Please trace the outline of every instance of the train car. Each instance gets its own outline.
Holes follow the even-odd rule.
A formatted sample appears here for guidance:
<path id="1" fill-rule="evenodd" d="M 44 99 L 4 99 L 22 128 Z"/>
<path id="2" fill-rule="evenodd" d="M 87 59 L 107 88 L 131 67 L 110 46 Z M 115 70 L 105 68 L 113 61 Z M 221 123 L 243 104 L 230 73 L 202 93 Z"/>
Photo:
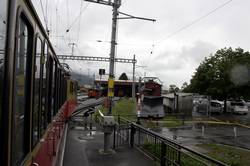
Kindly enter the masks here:
<path id="1" fill-rule="evenodd" d="M 71 80 L 67 72 L 57 58 L 56 54 L 50 42 L 46 31 L 43 27 L 41 22 L 30 0 L 0 0 L 0 165 L 5 166 L 30 165 L 51 166 L 56 164 L 59 152 L 59 147 L 64 130 L 66 121 L 74 109 L 76 102 L 75 97 L 75 91 L 76 83 Z"/>
<path id="2" fill-rule="evenodd" d="M 95 88 L 90 88 L 88 91 L 88 97 L 91 98 L 97 98 L 101 96 L 101 91 L 99 89 Z"/>
<path id="3" fill-rule="evenodd" d="M 164 111 L 163 102 L 163 98 L 161 95 L 161 89 L 162 85 L 158 82 L 160 82 L 160 79 L 157 83 L 158 78 L 154 77 L 144 77 L 143 80 L 141 89 L 140 100 L 140 111 L 138 116 L 141 118 L 162 118 L 165 116 Z"/>

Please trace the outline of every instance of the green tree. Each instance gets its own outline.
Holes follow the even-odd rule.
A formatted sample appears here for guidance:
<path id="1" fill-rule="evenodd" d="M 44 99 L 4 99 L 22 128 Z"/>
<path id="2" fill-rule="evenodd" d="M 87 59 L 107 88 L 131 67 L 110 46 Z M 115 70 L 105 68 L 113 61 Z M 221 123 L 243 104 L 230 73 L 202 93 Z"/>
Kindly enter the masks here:
<path id="1" fill-rule="evenodd" d="M 126 74 L 127 73 L 122 73 L 119 78 L 119 80 L 128 80 L 128 78 Z"/>
<path id="2" fill-rule="evenodd" d="M 191 80 L 191 83 L 184 90 L 189 92 L 193 92 L 207 95 L 211 95 L 214 98 L 225 100 L 228 98 L 238 98 L 243 97 L 249 99 L 250 97 L 250 53 L 246 52 L 242 49 L 238 48 L 234 50 L 230 48 L 219 49 L 214 55 L 211 55 L 202 62 L 197 69 Z"/>
<path id="3" fill-rule="evenodd" d="M 188 87 L 188 83 L 186 82 L 184 82 L 181 87 L 181 91 L 184 92 L 186 92 L 184 90 Z"/>

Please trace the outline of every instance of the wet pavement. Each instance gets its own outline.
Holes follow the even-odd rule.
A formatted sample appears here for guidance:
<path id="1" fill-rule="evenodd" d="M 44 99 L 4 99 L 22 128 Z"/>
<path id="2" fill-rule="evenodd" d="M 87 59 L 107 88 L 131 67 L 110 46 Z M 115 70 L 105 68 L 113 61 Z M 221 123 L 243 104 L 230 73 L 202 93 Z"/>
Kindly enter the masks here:
<path id="1" fill-rule="evenodd" d="M 194 125 L 190 126 L 187 126 L 175 128 L 167 129 L 169 128 L 164 128 L 159 132 L 168 138 L 173 139 L 183 145 L 188 147 L 192 147 L 196 145 L 197 144 L 208 143 L 212 143 L 228 145 L 235 146 L 247 149 L 250 149 L 250 129 L 242 127 L 236 126 L 214 125 Z"/>
<path id="2" fill-rule="evenodd" d="M 250 111 L 248 114 L 244 115 L 239 114 L 225 113 L 219 114 L 213 113 L 210 115 L 206 113 L 208 112 L 197 112 L 195 106 L 192 114 L 193 117 L 205 118 L 210 117 L 211 119 L 211 117 L 216 119 L 219 120 L 223 121 L 236 122 L 238 123 L 250 125 Z"/>
<path id="3" fill-rule="evenodd" d="M 154 164 L 153 160 L 152 160 L 137 150 L 129 147 L 125 145 L 115 150 L 115 153 L 111 154 L 104 154 L 100 153 L 100 149 L 103 149 L 103 140 L 104 134 L 100 130 L 89 132 L 91 131 L 85 131 L 83 127 L 75 127 L 75 124 L 70 124 L 68 129 L 67 138 L 63 162 L 63 166 L 121 166 L 153 166 Z"/>
<path id="4" fill-rule="evenodd" d="M 211 116 L 219 120 L 225 121 L 236 122 L 243 124 L 245 124 L 250 125 L 250 113 L 249 113 L 246 115 L 233 114 L 227 113 L 225 113 L 221 115 L 214 114 Z"/>

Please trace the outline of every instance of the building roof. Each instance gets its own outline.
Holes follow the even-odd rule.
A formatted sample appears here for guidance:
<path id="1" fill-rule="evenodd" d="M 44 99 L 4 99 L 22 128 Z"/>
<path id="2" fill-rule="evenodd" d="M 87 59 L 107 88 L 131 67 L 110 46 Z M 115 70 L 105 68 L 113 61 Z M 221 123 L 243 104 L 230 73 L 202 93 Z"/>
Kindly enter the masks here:
<path id="1" fill-rule="evenodd" d="M 176 95 L 183 97 L 187 96 L 191 96 L 194 94 L 192 93 L 176 93 Z M 163 97 L 168 98 L 174 98 L 174 93 L 171 93 L 163 95 Z"/>

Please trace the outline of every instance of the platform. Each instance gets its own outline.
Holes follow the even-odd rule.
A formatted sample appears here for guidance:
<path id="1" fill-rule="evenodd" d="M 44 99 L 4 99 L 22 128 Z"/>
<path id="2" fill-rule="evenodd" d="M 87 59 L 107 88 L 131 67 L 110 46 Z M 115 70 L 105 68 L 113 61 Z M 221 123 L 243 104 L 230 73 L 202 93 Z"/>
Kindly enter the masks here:
<path id="1" fill-rule="evenodd" d="M 111 154 L 101 154 L 99 149 L 103 149 L 103 142 L 104 134 L 98 129 L 90 133 L 90 131 L 84 131 L 84 127 L 75 127 L 75 125 L 69 124 L 67 135 L 67 137 L 63 162 L 63 166 L 154 166 L 154 161 L 145 155 L 141 152 L 134 148 L 130 148 L 127 144 L 115 150 L 115 153 Z"/>

